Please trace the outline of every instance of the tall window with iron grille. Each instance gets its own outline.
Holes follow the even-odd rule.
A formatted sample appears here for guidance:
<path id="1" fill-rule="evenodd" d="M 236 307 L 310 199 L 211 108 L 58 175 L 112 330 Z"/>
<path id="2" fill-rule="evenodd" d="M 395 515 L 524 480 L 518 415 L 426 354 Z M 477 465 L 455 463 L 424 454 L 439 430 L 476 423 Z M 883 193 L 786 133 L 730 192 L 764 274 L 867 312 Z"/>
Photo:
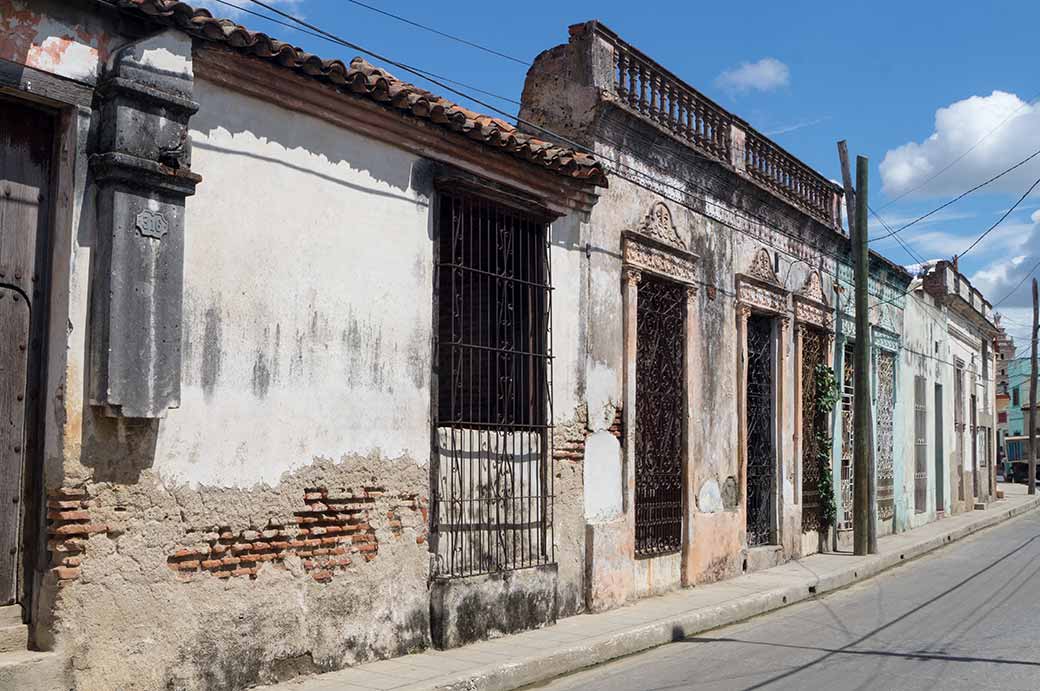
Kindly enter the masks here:
<path id="1" fill-rule="evenodd" d="M 547 221 L 539 216 L 467 192 L 449 191 L 440 194 L 436 245 L 435 376 L 433 435 L 431 546 L 434 578 L 457 577 L 505 571 L 554 562 L 552 448 L 551 286 Z"/>

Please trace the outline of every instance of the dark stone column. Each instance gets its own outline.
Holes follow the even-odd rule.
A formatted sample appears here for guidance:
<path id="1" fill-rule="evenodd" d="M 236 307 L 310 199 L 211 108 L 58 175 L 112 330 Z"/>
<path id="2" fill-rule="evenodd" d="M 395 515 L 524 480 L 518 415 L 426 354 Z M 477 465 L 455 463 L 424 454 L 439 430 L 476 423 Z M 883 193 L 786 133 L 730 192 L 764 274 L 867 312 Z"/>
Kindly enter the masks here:
<path id="1" fill-rule="evenodd" d="M 189 119 L 199 108 L 192 100 L 191 39 L 172 30 L 127 46 L 114 55 L 111 65 L 98 89 L 100 117 L 97 152 L 90 159 L 97 187 L 98 228 L 93 270 L 90 401 L 110 416 L 130 418 L 162 418 L 168 408 L 179 407 L 180 393 L 184 223 L 184 201 L 202 178 L 190 170 Z"/>

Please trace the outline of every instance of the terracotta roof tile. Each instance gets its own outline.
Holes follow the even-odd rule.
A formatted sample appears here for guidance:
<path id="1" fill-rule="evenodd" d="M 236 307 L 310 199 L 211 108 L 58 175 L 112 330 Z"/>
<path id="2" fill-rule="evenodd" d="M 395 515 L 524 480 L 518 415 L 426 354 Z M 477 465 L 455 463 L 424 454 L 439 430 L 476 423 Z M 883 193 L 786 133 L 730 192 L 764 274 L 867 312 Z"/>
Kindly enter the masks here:
<path id="1" fill-rule="evenodd" d="M 556 145 L 520 132 L 511 124 L 499 118 L 477 113 L 414 85 L 398 79 L 388 72 L 357 56 L 347 65 L 339 60 L 326 60 L 260 32 L 254 32 L 228 19 L 214 18 L 206 9 L 198 9 L 177 0 L 116 0 L 117 6 L 176 27 L 193 36 L 225 45 L 247 54 L 274 62 L 307 75 L 333 84 L 345 91 L 370 99 L 392 110 L 427 120 L 472 139 L 563 175 L 601 186 L 607 186 L 606 173 L 600 162 L 591 155 Z"/>

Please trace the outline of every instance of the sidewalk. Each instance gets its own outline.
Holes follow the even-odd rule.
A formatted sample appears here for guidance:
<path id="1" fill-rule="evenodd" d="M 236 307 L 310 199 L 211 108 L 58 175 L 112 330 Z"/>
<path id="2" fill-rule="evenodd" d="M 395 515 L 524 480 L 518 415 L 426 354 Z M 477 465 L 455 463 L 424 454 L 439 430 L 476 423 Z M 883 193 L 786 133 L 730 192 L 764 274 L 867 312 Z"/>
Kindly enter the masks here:
<path id="1" fill-rule="evenodd" d="M 912 531 L 879 539 L 880 554 L 858 558 L 846 553 L 817 555 L 738 578 L 641 600 L 628 606 L 600 614 L 579 615 L 561 620 L 555 626 L 446 651 L 433 651 L 377 662 L 268 687 L 270 691 L 371 691 L 377 689 L 465 691 L 513 689 L 549 679 L 764 613 L 867 579 L 882 571 L 1040 506 L 1040 494 L 1029 498 L 1023 485 L 1001 485 L 1007 497 L 986 508 L 946 518 Z"/>

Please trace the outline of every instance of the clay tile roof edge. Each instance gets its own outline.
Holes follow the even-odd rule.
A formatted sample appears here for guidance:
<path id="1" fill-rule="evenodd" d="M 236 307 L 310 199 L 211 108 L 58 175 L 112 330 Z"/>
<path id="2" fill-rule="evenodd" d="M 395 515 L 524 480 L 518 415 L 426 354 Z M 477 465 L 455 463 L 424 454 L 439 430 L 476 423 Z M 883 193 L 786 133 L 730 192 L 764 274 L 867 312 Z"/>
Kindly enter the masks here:
<path id="1" fill-rule="evenodd" d="M 173 26 L 190 35 L 210 42 L 222 44 L 242 53 L 270 61 L 313 78 L 327 81 L 335 86 L 345 86 L 353 93 L 370 99 L 390 111 L 407 113 L 545 169 L 556 175 L 562 175 L 586 184 L 607 187 L 606 170 L 595 156 L 567 148 L 521 133 L 511 124 L 495 116 L 476 113 L 458 104 L 398 78 L 358 56 L 345 65 L 341 60 L 326 60 L 260 32 L 254 32 L 228 19 L 214 18 L 209 11 L 175 0 L 115 0 L 116 5 L 122 9 L 140 14 L 151 20 Z M 560 166 L 560 160 L 569 160 L 572 164 Z"/>

